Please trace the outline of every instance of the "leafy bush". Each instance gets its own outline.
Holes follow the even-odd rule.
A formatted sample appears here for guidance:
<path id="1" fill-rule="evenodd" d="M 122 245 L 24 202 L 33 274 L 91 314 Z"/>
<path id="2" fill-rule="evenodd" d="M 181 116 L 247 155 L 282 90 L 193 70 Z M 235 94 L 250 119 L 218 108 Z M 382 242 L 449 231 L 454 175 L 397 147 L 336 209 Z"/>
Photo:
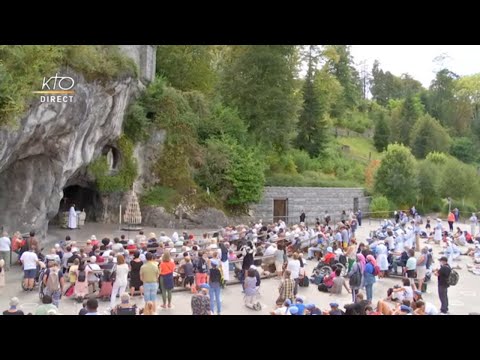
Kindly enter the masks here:
<path id="1" fill-rule="evenodd" d="M 126 114 L 125 119 L 123 123 L 123 132 L 131 141 L 135 143 L 139 142 L 144 141 L 149 138 L 149 130 L 150 122 L 146 116 L 146 112 L 143 106 L 138 102 L 136 102 L 131 104 Z"/>
<path id="2" fill-rule="evenodd" d="M 388 218 L 389 216 L 390 209 L 391 209 L 389 201 L 386 197 L 382 196 L 378 196 L 373 198 L 370 204 L 369 209 L 371 213 L 372 214 L 370 214 L 372 218 Z"/>
<path id="3" fill-rule="evenodd" d="M 450 149 L 450 154 L 454 156 L 460 160 L 466 163 L 470 163 L 474 162 L 477 158 L 477 152 L 475 146 L 473 142 L 470 138 L 464 137 L 460 137 L 458 138 L 454 138 Z"/>
<path id="4" fill-rule="evenodd" d="M 259 201 L 263 192 L 264 180 L 264 166 L 257 153 L 253 150 L 240 145 L 233 139 L 226 138 L 221 139 L 212 139 L 207 142 L 207 148 L 205 164 L 200 170 L 196 177 L 197 181 L 203 188 L 207 188 L 223 200 L 228 207 L 246 210 L 248 204 Z"/>
<path id="5" fill-rule="evenodd" d="M 102 81 L 131 76 L 138 77 L 138 70 L 136 65 L 133 60 L 123 55 L 117 46 L 91 45 L 78 45 L 76 46 L 65 46 L 65 61 L 67 65 L 80 72 L 85 76 L 86 80 L 92 82 L 98 79 Z"/>
<path id="6" fill-rule="evenodd" d="M 316 171 L 320 170 L 321 166 L 318 159 L 314 159 L 310 158 L 309 154 L 305 151 L 294 149 L 289 151 L 298 172 L 302 173 L 306 171 Z"/>
<path id="7" fill-rule="evenodd" d="M 396 204 L 403 206 L 409 206 L 415 202 L 417 195 L 417 186 L 416 161 L 411 153 L 410 149 L 402 145 L 396 144 L 390 144 L 387 149 L 380 165 L 375 175 L 375 192 L 385 196 Z"/>
<path id="8" fill-rule="evenodd" d="M 465 201 L 460 200 L 452 199 L 451 208 L 451 210 L 458 208 L 460 212 L 460 216 L 465 219 L 471 218 L 470 217 L 473 212 L 478 212 L 479 208 L 472 203 L 468 201 L 463 202 Z M 442 206 L 441 210 L 443 214 L 448 214 L 449 205 L 448 204 L 448 200 L 446 199 L 442 199 Z"/>
<path id="9" fill-rule="evenodd" d="M 240 143 L 245 143 L 247 136 L 247 128 L 245 124 L 238 114 L 237 110 L 225 106 L 219 102 L 214 102 L 212 106 L 208 117 L 201 121 L 198 126 L 198 133 L 200 141 L 203 143 L 210 138 L 220 138 L 224 136 L 228 136 L 234 138 Z"/>
<path id="10" fill-rule="evenodd" d="M 426 160 L 437 164 L 445 164 L 449 158 L 447 154 L 443 153 L 434 151 L 429 153 L 428 153 L 426 157 Z"/>
<path id="11" fill-rule="evenodd" d="M 89 164 L 88 169 L 89 173 L 95 178 L 98 189 L 101 193 L 108 193 L 126 191 L 130 190 L 137 176 L 137 164 L 136 159 L 133 158 L 133 145 L 129 139 L 125 136 L 123 136 L 118 140 L 118 144 L 122 157 L 120 168 L 116 174 L 111 174 L 109 168 L 106 156 L 101 156 L 90 164 Z"/>
<path id="12" fill-rule="evenodd" d="M 152 187 L 142 195 L 140 200 L 143 205 L 156 206 L 163 206 L 168 208 L 169 206 L 173 205 L 172 202 L 176 195 L 176 190 L 171 188 L 156 185 Z"/>

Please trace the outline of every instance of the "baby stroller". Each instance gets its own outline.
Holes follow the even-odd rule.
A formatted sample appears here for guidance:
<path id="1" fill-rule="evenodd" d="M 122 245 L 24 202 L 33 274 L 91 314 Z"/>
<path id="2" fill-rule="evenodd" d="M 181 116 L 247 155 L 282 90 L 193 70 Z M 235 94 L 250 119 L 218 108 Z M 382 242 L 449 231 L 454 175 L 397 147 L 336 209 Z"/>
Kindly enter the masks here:
<path id="1" fill-rule="evenodd" d="M 113 272 L 109 269 L 105 269 L 103 273 L 100 289 L 98 296 L 102 301 L 110 301 L 111 295 L 112 295 L 114 278 L 114 272 Z"/>

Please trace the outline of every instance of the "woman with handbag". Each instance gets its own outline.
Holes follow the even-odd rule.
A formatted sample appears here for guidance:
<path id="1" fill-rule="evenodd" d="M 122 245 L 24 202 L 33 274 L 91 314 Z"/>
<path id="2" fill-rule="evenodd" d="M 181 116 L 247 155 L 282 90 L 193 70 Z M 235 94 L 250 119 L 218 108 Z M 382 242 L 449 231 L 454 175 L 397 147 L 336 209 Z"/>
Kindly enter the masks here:
<path id="1" fill-rule="evenodd" d="M 362 253 L 357 254 L 357 259 L 351 270 L 348 275 L 349 279 L 349 284 L 352 291 L 352 300 L 355 304 L 356 300 L 356 296 L 358 295 L 359 289 L 364 287 L 364 275 L 363 277 L 366 262 L 365 258 Z"/>

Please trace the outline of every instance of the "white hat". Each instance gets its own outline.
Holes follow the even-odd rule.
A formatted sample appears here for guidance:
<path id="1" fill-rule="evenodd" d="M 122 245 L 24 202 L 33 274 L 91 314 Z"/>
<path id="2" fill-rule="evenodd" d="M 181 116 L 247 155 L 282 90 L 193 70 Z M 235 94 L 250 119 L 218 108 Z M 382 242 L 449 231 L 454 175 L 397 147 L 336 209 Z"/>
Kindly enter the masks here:
<path id="1" fill-rule="evenodd" d="M 134 240 L 130 239 L 130 241 L 129 239 L 127 244 L 130 245 L 134 245 L 135 244 Z"/>
<path id="2" fill-rule="evenodd" d="M 252 264 L 250 267 L 250 269 L 256 270 L 258 268 L 256 266 Z"/>
<path id="3" fill-rule="evenodd" d="M 97 240 L 95 235 L 92 235 L 90 239 L 91 240 Z"/>
<path id="4" fill-rule="evenodd" d="M 95 263 L 96 261 L 96 256 L 91 256 L 90 258 L 90 262 Z"/>
<path id="5" fill-rule="evenodd" d="M 443 221 L 439 218 L 437 218 L 436 220 L 437 222 L 441 222 Z"/>
<path id="6" fill-rule="evenodd" d="M 57 250 L 58 248 L 59 250 L 60 246 L 59 244 L 55 244 L 54 246 Z"/>

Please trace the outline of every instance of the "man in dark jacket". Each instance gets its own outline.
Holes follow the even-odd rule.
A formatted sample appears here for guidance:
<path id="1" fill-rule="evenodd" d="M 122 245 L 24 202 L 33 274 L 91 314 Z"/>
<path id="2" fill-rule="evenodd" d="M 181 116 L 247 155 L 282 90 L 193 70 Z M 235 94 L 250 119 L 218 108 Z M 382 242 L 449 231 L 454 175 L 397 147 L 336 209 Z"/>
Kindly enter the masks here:
<path id="1" fill-rule="evenodd" d="M 438 291 L 441 304 L 440 312 L 443 314 L 448 314 L 448 289 L 449 285 L 448 281 L 451 271 L 452 271 L 448 263 L 448 258 L 444 256 L 440 258 L 440 265 L 441 263 L 440 269 L 436 270 L 434 274 L 438 276 Z"/>

